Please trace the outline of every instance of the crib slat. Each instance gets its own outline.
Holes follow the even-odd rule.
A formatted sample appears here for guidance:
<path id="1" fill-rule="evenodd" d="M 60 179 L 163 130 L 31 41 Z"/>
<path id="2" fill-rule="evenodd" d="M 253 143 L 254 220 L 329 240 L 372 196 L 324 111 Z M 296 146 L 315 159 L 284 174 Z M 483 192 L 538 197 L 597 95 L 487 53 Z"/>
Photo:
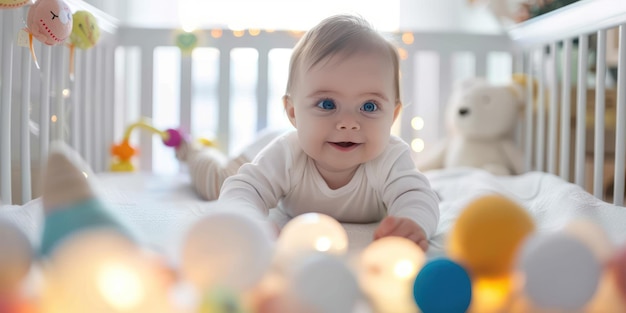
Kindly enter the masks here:
<path id="1" fill-rule="evenodd" d="M 475 55 L 475 75 L 478 77 L 485 77 L 487 73 L 487 54 L 483 52 L 476 52 Z"/>
<path id="2" fill-rule="evenodd" d="M 51 75 L 52 49 L 50 46 L 44 45 L 42 48 L 42 57 L 40 61 L 42 81 L 40 93 L 40 138 L 40 162 L 43 166 L 47 160 L 50 138 L 50 105 Z"/>
<path id="3" fill-rule="evenodd" d="M 605 114 L 605 86 L 606 64 L 606 30 L 602 29 L 597 32 L 597 52 L 596 75 L 595 110 L 595 119 L 594 172 L 593 193 L 596 198 L 603 199 L 604 148 Z"/>
<path id="4" fill-rule="evenodd" d="M 419 131 L 412 128 L 411 121 L 414 116 L 418 115 L 417 106 L 413 105 L 410 105 L 415 97 L 414 93 L 410 93 L 408 88 L 403 88 L 401 89 L 403 104 L 403 109 L 400 115 L 400 137 L 408 139 L 409 144 L 410 141 L 419 136 Z M 417 58 L 411 57 L 406 60 L 401 61 L 400 65 L 400 69 L 403 81 L 407 85 L 416 86 L 415 80 L 416 82 L 414 70 Z M 409 52 L 407 54 L 415 55 L 414 51 L 407 48 Z"/>
<path id="5" fill-rule="evenodd" d="M 107 46 L 103 47 L 105 52 L 104 63 L 103 104 L 104 114 L 104 141 L 101 147 L 103 151 L 102 155 L 103 159 L 103 166 L 102 170 L 104 171 L 108 170 L 111 160 L 111 156 L 108 151 L 114 140 L 114 119 L 115 105 L 114 101 L 115 89 L 114 75 L 115 61 L 114 59 L 115 49 Z"/>
<path id="6" fill-rule="evenodd" d="M 528 79 L 526 83 L 526 94 L 528 95 L 526 100 L 525 115 L 525 140 L 524 149 L 525 171 L 531 171 L 533 162 L 532 158 L 533 156 L 532 152 L 533 148 L 533 115 L 535 99 L 533 96 L 533 83 L 532 79 Z M 526 54 L 527 61 L 526 66 L 526 73 L 529 77 L 533 78 L 533 72 L 532 51 Z"/>
<path id="7" fill-rule="evenodd" d="M 220 58 L 219 62 L 220 66 L 219 85 L 218 89 L 219 91 L 219 108 L 218 113 L 219 117 L 218 122 L 218 133 L 217 135 L 218 141 L 227 155 L 230 150 L 229 148 L 230 138 L 229 134 L 230 132 L 230 68 L 231 62 L 230 49 L 225 49 L 220 51 Z"/>
<path id="8" fill-rule="evenodd" d="M 180 79 L 180 127 L 186 131 L 191 132 L 192 128 L 192 108 L 191 110 L 192 94 L 193 90 L 192 85 L 192 69 L 193 59 L 191 54 L 184 54 L 184 52 L 181 56 L 181 63 L 180 68 L 181 72 Z"/>
<path id="9" fill-rule="evenodd" d="M 572 39 L 565 39 L 563 42 L 563 54 L 561 66 L 562 70 L 561 74 L 562 79 L 561 96 L 561 146 L 560 165 L 561 163 L 560 175 L 564 180 L 569 181 L 570 147 L 570 134 L 571 126 L 570 128 L 571 104 L 570 93 L 572 86 L 570 79 L 571 72 L 570 63 L 572 60 L 571 56 L 572 50 Z"/>
<path id="10" fill-rule="evenodd" d="M 141 69 L 140 73 L 142 73 L 141 85 L 140 116 L 145 118 L 152 119 L 153 117 L 153 102 L 154 52 L 154 48 L 141 48 Z M 140 163 L 140 169 L 144 171 L 152 171 L 152 135 L 146 132 L 140 132 L 140 151 L 144 151 L 139 155 Z"/>
<path id="11" fill-rule="evenodd" d="M 21 77 L 21 97 L 21 127 L 20 131 L 21 161 L 21 202 L 24 203 L 32 199 L 31 168 L 30 135 L 30 129 L 31 75 L 32 62 L 29 50 L 27 49 L 22 49 L 21 58 L 22 58 Z"/>
<path id="12" fill-rule="evenodd" d="M 93 51 L 91 50 L 84 54 L 83 62 L 83 83 L 81 84 L 82 88 L 82 96 L 80 104 L 83 109 L 83 120 L 82 127 L 84 158 L 87 164 L 93 164 L 92 152 L 93 142 L 93 130 L 92 111 L 94 106 L 93 97 L 93 76 L 95 75 L 93 70 Z"/>
<path id="13" fill-rule="evenodd" d="M 2 173 L 0 183 L 2 187 L 0 194 L 0 200 L 4 203 L 12 204 L 11 145 L 11 101 L 12 83 L 13 41 L 14 26 L 13 12 L 10 10 L 2 10 L 2 27 L 3 35 L 1 73 L 2 77 L 0 111 L 0 172 Z"/>
<path id="14" fill-rule="evenodd" d="M 584 188 L 585 186 L 585 176 L 586 124 L 586 111 L 587 69 L 586 67 L 588 55 L 588 35 L 581 35 L 579 38 L 578 50 L 579 48 L 578 61 L 577 104 L 576 111 L 576 137 L 575 180 L 576 184 Z"/>
<path id="15" fill-rule="evenodd" d="M 257 92 L 256 96 L 257 104 L 257 132 L 262 130 L 267 127 L 268 115 L 268 91 L 269 87 L 268 84 L 269 59 L 268 55 L 270 50 L 264 49 L 258 49 L 258 65 Z"/>
<path id="16" fill-rule="evenodd" d="M 103 75 L 104 71 L 103 66 L 103 48 L 99 47 L 94 47 L 95 71 L 93 89 L 94 97 L 88 100 L 94 102 L 93 113 L 94 143 L 92 147 L 94 153 L 93 158 L 92 169 L 96 172 L 102 171 L 103 167 L 103 156 L 104 152 L 102 146 L 104 141 L 103 130 L 104 125 L 103 120 L 103 108 L 104 104 L 102 100 L 103 98 Z"/>
<path id="17" fill-rule="evenodd" d="M 615 205 L 624 206 L 625 177 L 626 147 L 626 25 L 619 25 L 619 45 L 618 68 L 618 88 L 616 133 L 615 169 L 614 178 L 614 198 L 613 200 Z"/>
<path id="18" fill-rule="evenodd" d="M 571 128 L 570 124 L 571 112 L 571 77 L 571 72 L 570 68 L 571 64 L 571 59 L 572 43 L 571 39 L 565 39 L 563 43 L 562 72 L 561 115 L 561 141 L 560 164 L 560 175 L 564 180 L 569 181 L 570 179 L 570 161 L 571 157 L 570 152 L 570 134 Z"/>
<path id="19" fill-rule="evenodd" d="M 446 119 L 445 115 L 446 113 L 447 102 L 451 93 L 451 86 L 450 82 L 454 81 L 453 80 L 452 63 L 452 56 L 448 51 L 443 51 L 439 53 L 439 77 L 438 88 L 439 92 L 437 96 L 439 100 L 438 112 L 437 121 L 445 121 Z M 445 123 L 437 123 L 439 127 L 437 131 L 437 138 L 444 138 L 446 133 Z"/>
<path id="20" fill-rule="evenodd" d="M 539 58 L 538 67 L 541 70 L 538 74 L 538 88 L 537 111 L 537 120 L 535 141 L 536 141 L 535 169 L 539 171 L 544 171 L 545 145 L 545 99 L 544 95 L 545 91 L 544 81 L 545 75 L 544 67 L 545 63 L 543 50 L 544 46 L 542 46 L 538 51 Z"/>
<path id="21" fill-rule="evenodd" d="M 549 69 L 551 74 L 549 85 L 549 92 L 550 98 L 549 105 L 548 138 L 548 144 L 547 169 L 549 173 L 557 174 L 557 167 L 556 163 L 557 157 L 557 134 L 558 112 L 558 77 L 557 70 L 558 72 L 557 61 L 557 45 L 554 41 L 550 46 L 550 56 L 551 68 Z"/>
<path id="22" fill-rule="evenodd" d="M 55 113 L 57 118 L 55 122 L 52 124 L 54 129 L 54 134 L 53 138 L 65 142 L 65 132 L 64 127 L 67 123 L 65 111 L 65 101 L 63 91 L 65 87 L 65 79 L 68 73 L 67 71 L 68 67 L 66 61 L 66 57 L 64 52 L 66 49 L 55 48 L 54 52 L 55 60 L 54 64 L 55 68 L 53 71 L 54 75 L 54 97 Z"/>
<path id="23" fill-rule="evenodd" d="M 82 151 L 80 143 L 81 141 L 81 130 L 80 126 L 81 110 L 80 100 L 81 86 L 80 82 L 82 82 L 84 78 L 82 75 L 82 58 L 82 52 L 80 49 L 76 49 L 74 57 L 74 79 L 70 80 L 70 93 L 69 104 L 71 112 L 70 136 L 71 140 L 71 144 L 75 151 Z"/>

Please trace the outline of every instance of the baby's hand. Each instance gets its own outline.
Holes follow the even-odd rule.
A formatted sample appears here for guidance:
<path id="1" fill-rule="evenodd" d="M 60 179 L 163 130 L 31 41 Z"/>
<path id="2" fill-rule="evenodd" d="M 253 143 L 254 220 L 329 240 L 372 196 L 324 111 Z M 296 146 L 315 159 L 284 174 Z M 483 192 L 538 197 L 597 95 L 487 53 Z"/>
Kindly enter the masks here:
<path id="1" fill-rule="evenodd" d="M 388 216 L 382 220 L 382 221 L 375 231 L 374 234 L 374 240 L 389 236 L 397 236 L 406 238 L 416 243 L 425 252 L 428 248 L 428 242 L 427 237 L 423 229 L 416 223 L 412 220 L 408 218 Z"/>

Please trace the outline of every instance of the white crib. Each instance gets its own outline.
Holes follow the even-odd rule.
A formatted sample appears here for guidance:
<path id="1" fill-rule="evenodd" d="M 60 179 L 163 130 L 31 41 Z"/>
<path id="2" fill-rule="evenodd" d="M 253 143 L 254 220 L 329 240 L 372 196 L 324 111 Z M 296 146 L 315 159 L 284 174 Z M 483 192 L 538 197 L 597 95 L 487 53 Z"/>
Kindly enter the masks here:
<path id="1" fill-rule="evenodd" d="M 524 124 L 520 129 L 519 138 L 525 152 L 526 169 L 552 173 L 586 188 L 599 198 L 623 207 L 626 120 L 624 92 L 626 88 L 626 52 L 619 44 L 625 42 L 626 4 L 623 0 L 585 0 L 547 15 L 519 25 L 502 35 L 408 32 L 390 34 L 398 43 L 403 60 L 401 64 L 404 110 L 395 131 L 408 142 L 422 140 L 426 149 L 444 135 L 443 109 L 455 81 L 472 76 L 486 76 L 493 82 L 507 81 L 513 72 L 525 72 L 537 78 L 539 99 L 535 105 L 529 99 Z M 83 8 L 97 15 L 104 36 L 95 48 L 85 51 L 77 51 L 75 80 L 68 79 L 69 55 L 67 46 L 50 47 L 35 43 L 42 69 L 34 69 L 28 49 L 15 44 L 18 29 L 23 26 L 27 8 L 1 11 L 2 38 L 0 55 L 2 59 L 0 117 L 0 198 L 6 204 L 20 204 L 38 196 L 38 177 L 51 140 L 64 140 L 81 153 L 96 172 L 108 171 L 109 147 L 120 138 L 125 127 L 140 117 L 153 118 L 160 86 L 155 86 L 156 73 L 164 64 L 156 63 L 159 47 L 174 47 L 176 29 L 146 29 L 123 27 L 114 19 L 79 1 L 67 1 L 73 9 Z M 211 85 L 202 85 L 194 74 L 200 63 L 197 54 L 176 53 L 174 61 L 181 72 L 165 81 L 176 91 L 172 100 L 179 118 L 173 125 L 154 125 L 160 127 L 182 127 L 192 131 L 198 128 L 194 108 L 209 95 L 213 114 L 205 118 L 227 154 L 239 143 L 267 126 L 273 126 L 272 113 L 280 96 L 272 97 L 284 88 L 270 79 L 271 66 L 270 55 L 274 49 L 291 49 L 300 35 L 292 32 L 205 30 L 198 33 L 199 48 L 208 47 L 218 55 L 211 69 L 217 73 Z M 252 102 L 243 108 L 234 104 L 239 91 L 230 76 L 242 67 L 233 62 L 231 51 L 237 48 L 253 48 L 257 55 L 257 63 L 244 69 L 257 73 Z M 589 67 L 570 68 L 571 58 L 588 59 L 587 44 L 592 36 L 598 42 L 595 46 L 597 77 L 606 77 L 607 60 L 617 59 L 619 77 L 612 85 L 599 78 L 591 85 L 587 83 Z M 135 139 L 142 152 L 138 161 L 141 171 L 154 171 L 153 160 L 163 154 L 150 134 L 142 133 Z M 617 93 L 616 101 L 606 106 L 605 92 L 595 93 L 595 99 L 587 99 L 587 88 Z M 245 117 L 251 105 L 256 112 L 250 122 L 233 123 L 233 117 Z M 412 129 L 411 120 L 418 115 L 426 122 L 423 129 Z M 604 189 L 613 183 L 612 195 L 604 195 Z M 577 56 L 571 56 L 574 50 L 573 38 L 578 42 Z M 577 72 L 577 82 L 558 77 L 569 77 Z M 570 127 L 571 115 L 576 119 L 575 128 Z M 592 112 L 596 120 L 586 122 Z M 578 90 L 572 98 L 571 88 Z M 210 92 L 197 92 L 204 87 Z M 610 124 L 604 117 L 611 115 Z"/>

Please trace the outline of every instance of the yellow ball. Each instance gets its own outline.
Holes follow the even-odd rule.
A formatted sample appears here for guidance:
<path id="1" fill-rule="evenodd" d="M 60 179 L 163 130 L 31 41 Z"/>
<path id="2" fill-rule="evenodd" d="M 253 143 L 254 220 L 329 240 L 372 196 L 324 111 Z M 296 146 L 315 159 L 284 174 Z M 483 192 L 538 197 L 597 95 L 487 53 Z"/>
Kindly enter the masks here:
<path id="1" fill-rule="evenodd" d="M 238 294 L 235 293 L 227 289 L 215 288 L 206 292 L 200 302 L 198 313 L 245 313 L 246 311 Z"/>
<path id="2" fill-rule="evenodd" d="M 448 238 L 447 251 L 450 257 L 465 266 L 472 276 L 499 276 L 506 275 L 511 272 L 518 248 L 525 238 L 534 231 L 534 221 L 524 208 L 507 198 L 499 195 L 487 195 L 479 198 L 468 204 L 457 220 Z"/>

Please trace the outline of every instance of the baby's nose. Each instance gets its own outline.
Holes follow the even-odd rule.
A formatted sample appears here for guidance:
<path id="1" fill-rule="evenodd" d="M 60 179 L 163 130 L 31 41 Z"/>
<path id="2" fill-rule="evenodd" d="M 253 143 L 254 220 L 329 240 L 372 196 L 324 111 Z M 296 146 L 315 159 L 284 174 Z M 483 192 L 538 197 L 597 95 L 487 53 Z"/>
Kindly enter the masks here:
<path id="1" fill-rule="evenodd" d="M 349 114 L 344 114 L 340 119 L 338 123 L 337 124 L 337 129 L 340 130 L 358 130 L 360 129 L 360 125 L 356 118 L 355 118 Z"/>

